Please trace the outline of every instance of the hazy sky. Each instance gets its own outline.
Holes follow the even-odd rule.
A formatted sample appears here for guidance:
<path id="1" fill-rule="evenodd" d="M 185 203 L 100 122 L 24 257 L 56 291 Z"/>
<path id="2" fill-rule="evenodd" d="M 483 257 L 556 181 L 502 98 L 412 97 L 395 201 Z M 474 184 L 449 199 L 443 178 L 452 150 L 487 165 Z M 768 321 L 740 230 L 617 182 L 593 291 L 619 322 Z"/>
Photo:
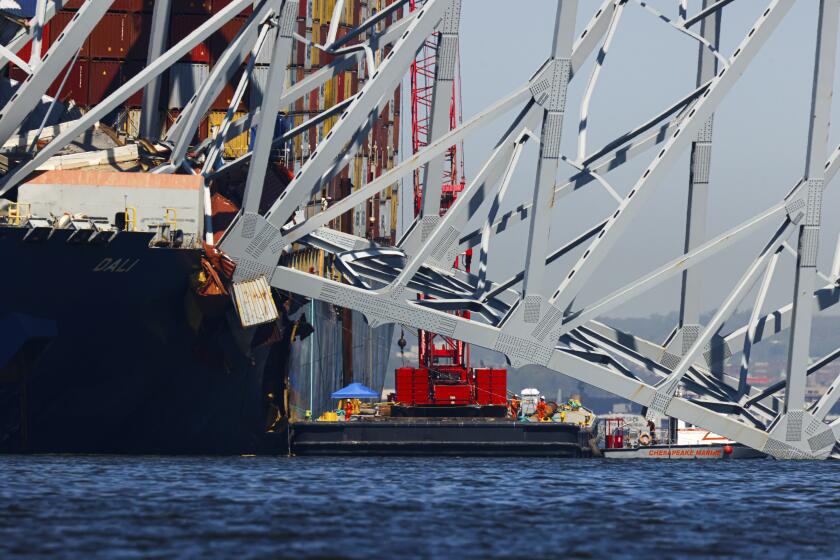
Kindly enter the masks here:
<path id="1" fill-rule="evenodd" d="M 803 174 L 813 67 L 818 0 L 799 0 L 716 113 L 708 230 L 710 238 L 779 201 Z M 697 52 L 696 42 L 660 21 L 631 0 L 625 10 L 590 109 L 588 151 L 594 151 L 616 135 L 639 124 L 694 89 Z M 528 80 L 549 54 L 557 0 L 464 0 L 461 40 L 463 111 L 466 119 Z M 577 302 L 583 304 L 592 301 L 677 256 L 682 250 L 688 174 L 688 150 L 657 190 L 656 197 L 638 217 Z M 594 182 L 581 192 L 560 200 L 553 213 L 551 239 L 556 247 L 614 211 L 615 202 Z M 766 241 L 771 228 L 765 228 L 698 268 L 704 279 L 704 309 L 714 309 Z M 767 5 L 763 0 L 734 3 L 724 10 L 721 52 L 728 57 Z M 673 311 L 678 306 L 679 282 L 676 278 L 610 314 L 614 316 L 636 316 Z M 512 266 L 522 264 L 526 224 L 495 240 L 490 276 L 507 277 Z M 467 178 L 473 177 L 495 142 L 513 117 L 507 115 L 467 140 L 465 151 Z M 563 137 L 563 154 L 575 155 L 579 102 L 592 67 L 592 57 L 571 85 Z M 820 269 L 829 272 L 839 228 L 831 209 L 838 207 L 837 188 L 829 188 L 826 193 Z M 506 207 L 530 200 L 535 168 L 535 148 L 520 163 Z M 786 255 L 780 262 L 775 283 L 765 309 L 774 308 L 790 300 L 794 259 Z M 623 197 L 656 153 L 651 149 L 607 178 Z M 578 33 L 602 2 L 598 0 L 580 0 Z M 670 17 L 676 17 L 677 0 L 648 2 Z M 579 253 L 553 267 L 555 285 Z M 700 8 L 701 0 L 690 0 L 689 14 Z M 838 134 L 832 131 L 829 152 L 837 145 Z M 561 167 L 561 178 L 573 170 Z M 750 295 L 744 305 L 750 306 L 754 296 Z"/>

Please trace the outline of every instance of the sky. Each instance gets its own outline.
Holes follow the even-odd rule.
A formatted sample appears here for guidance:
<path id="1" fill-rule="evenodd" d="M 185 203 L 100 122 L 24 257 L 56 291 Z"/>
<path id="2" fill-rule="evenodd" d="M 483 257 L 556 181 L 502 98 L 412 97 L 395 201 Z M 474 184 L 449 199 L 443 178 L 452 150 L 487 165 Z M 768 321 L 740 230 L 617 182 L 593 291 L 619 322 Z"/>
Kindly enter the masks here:
<path id="1" fill-rule="evenodd" d="M 780 201 L 803 174 L 813 70 L 818 0 L 799 0 L 716 112 L 707 233 L 711 238 Z M 589 119 L 589 151 L 593 151 L 617 135 L 641 123 L 694 89 L 698 43 L 651 15 L 632 0 L 627 4 L 593 99 Z M 463 0 L 460 54 L 464 119 L 472 116 L 527 81 L 547 58 L 552 40 L 556 0 Z M 588 304 L 678 256 L 682 252 L 688 179 L 688 149 L 656 189 L 656 196 L 638 216 L 575 303 Z M 703 282 L 703 310 L 715 309 L 755 257 L 775 226 L 763 229 L 697 268 Z M 613 212 L 616 202 L 595 183 L 580 192 L 560 200 L 553 210 L 550 238 L 554 248 Z M 721 52 L 728 58 L 768 4 L 763 0 L 733 3 L 723 11 Z M 678 277 L 610 312 L 610 316 L 623 317 L 667 313 L 678 310 L 680 283 Z M 526 223 L 493 240 L 489 276 L 499 279 L 510 275 L 510 269 L 523 265 Z M 464 151 L 467 180 L 474 176 L 511 120 L 510 113 L 467 139 Z M 575 156 L 580 99 L 593 65 L 592 56 L 570 86 L 562 143 L 563 153 Z M 824 223 L 820 251 L 820 270 L 829 273 L 840 226 L 829 210 L 838 206 L 838 189 L 828 188 L 824 202 Z M 524 156 L 514 177 L 506 208 L 530 201 L 536 166 L 536 148 L 531 148 Z M 794 258 L 783 256 L 764 310 L 789 303 L 793 288 Z M 626 195 L 656 152 L 651 150 L 606 177 L 620 195 Z M 578 34 L 600 5 L 600 0 L 579 0 Z M 556 285 L 583 249 L 550 268 Z M 660 0 L 648 2 L 669 17 L 676 18 L 677 0 Z M 829 153 L 836 147 L 840 134 L 830 132 Z M 755 291 L 746 298 L 740 309 L 751 309 Z M 697 12 L 701 0 L 689 0 L 689 13 Z M 562 165 L 558 180 L 573 171 Z M 403 145 L 410 150 L 410 136 Z"/>

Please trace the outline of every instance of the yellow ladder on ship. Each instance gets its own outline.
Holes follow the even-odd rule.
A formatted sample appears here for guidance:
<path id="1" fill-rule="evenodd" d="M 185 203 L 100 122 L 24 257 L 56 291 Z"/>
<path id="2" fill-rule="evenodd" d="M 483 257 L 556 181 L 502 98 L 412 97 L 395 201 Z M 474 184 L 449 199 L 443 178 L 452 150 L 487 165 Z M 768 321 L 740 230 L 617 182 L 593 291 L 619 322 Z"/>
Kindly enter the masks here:
<path id="1" fill-rule="evenodd" d="M 31 203 L 22 203 L 14 202 L 9 205 L 8 214 L 9 221 L 14 225 L 21 225 L 22 220 L 31 217 Z"/>

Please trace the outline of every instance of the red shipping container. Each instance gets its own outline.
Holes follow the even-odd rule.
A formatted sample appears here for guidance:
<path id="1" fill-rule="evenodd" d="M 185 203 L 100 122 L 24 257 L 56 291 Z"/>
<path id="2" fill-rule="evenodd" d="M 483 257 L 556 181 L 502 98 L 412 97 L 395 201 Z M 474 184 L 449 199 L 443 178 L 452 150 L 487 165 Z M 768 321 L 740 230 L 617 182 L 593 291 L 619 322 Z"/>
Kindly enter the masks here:
<path id="1" fill-rule="evenodd" d="M 50 25 L 48 22 L 43 29 L 42 40 L 41 57 L 48 52 L 51 43 L 50 40 Z M 16 53 L 19 58 L 28 63 L 31 56 L 32 42 L 28 42 Z"/>
<path id="2" fill-rule="evenodd" d="M 346 72 L 342 72 L 337 75 L 336 94 L 336 102 L 339 103 L 343 102 L 345 99 L 345 90 Z"/>
<path id="3" fill-rule="evenodd" d="M 300 42 L 294 41 L 294 59 L 297 66 L 302 68 L 305 65 L 306 49 Z M 297 30 L 298 34 L 305 38 L 306 35 L 306 21 L 299 21 Z M 302 78 L 302 74 L 297 78 L 299 82 Z"/>
<path id="4" fill-rule="evenodd" d="M 114 59 L 126 59 L 132 42 L 132 25 L 131 16 L 123 13 L 106 13 L 93 30 L 90 39 L 90 53 L 93 58 Z"/>
<path id="5" fill-rule="evenodd" d="M 233 0 L 211 0 L 211 7 L 212 13 L 216 14 L 229 5 Z M 249 15 L 253 12 L 253 8 L 249 6 L 242 11 L 241 15 L 245 16 Z M 303 2 L 304 11 L 307 3 Z"/>
<path id="6" fill-rule="evenodd" d="M 146 65 L 142 62 L 138 62 L 128 61 L 130 62 L 123 63 L 120 84 L 122 85 L 139 73 Z M 133 94 L 126 100 L 124 104 L 129 107 L 139 107 L 142 105 L 143 93 L 143 88 Z M 160 80 L 165 80 L 168 78 L 168 74 L 164 73 Z M 162 90 L 166 92 L 166 85 L 164 82 Z"/>
<path id="7" fill-rule="evenodd" d="M 175 15 L 171 18 L 170 37 L 170 47 L 175 45 L 186 37 L 206 21 L 205 17 L 193 15 Z M 205 63 L 209 64 L 210 60 L 210 51 L 206 40 L 194 47 L 182 60 L 186 62 L 192 62 Z"/>
<path id="8" fill-rule="evenodd" d="M 329 64 L 334 60 L 334 56 L 325 52 L 320 52 L 319 57 L 320 65 L 325 66 Z M 327 40 L 329 32 L 329 25 L 325 24 L 321 24 L 321 41 L 324 42 Z"/>
<path id="9" fill-rule="evenodd" d="M 243 26 L 247 18 L 243 17 L 238 17 L 228 22 L 210 37 L 209 43 L 213 65 L 223 55 L 225 50 L 230 46 L 237 34 Z M 243 62 L 247 62 L 249 57 L 247 55 Z"/>
<path id="10" fill-rule="evenodd" d="M 207 139 L 209 130 L 209 120 L 206 116 L 200 123 L 193 138 L 192 138 L 190 143 L 194 145 L 206 139 Z M 180 111 L 171 109 L 166 111 L 166 131 L 170 128 L 178 118 Z"/>
<path id="11" fill-rule="evenodd" d="M 152 14 L 135 13 L 129 14 L 130 42 L 128 49 L 127 58 L 131 60 L 139 60 L 146 61 L 148 56 L 149 38 L 151 34 L 152 18 Z"/>
<path id="12" fill-rule="evenodd" d="M 213 4 L 211 0 L 172 0 L 172 14 L 188 14 L 205 15 L 210 14 L 213 10 Z"/>
<path id="13" fill-rule="evenodd" d="M 222 111 L 227 110 L 234 96 L 238 84 L 243 74 L 243 70 L 239 69 L 234 74 L 233 78 L 229 81 L 225 83 L 219 95 L 214 101 L 211 106 L 212 110 Z M 243 96 L 243 98 L 238 105 L 237 110 L 244 108 L 244 104 L 243 101 L 247 100 L 247 96 Z"/>
<path id="14" fill-rule="evenodd" d="M 65 12 L 63 11 L 58 13 L 50 20 L 49 31 L 49 38 L 50 44 L 55 43 L 62 34 L 70 22 L 77 14 L 77 12 Z M 84 41 L 79 53 L 79 57 L 86 58 L 90 56 L 90 36 Z"/>
<path id="15" fill-rule="evenodd" d="M 114 11 L 137 12 L 141 11 L 145 8 L 144 4 L 153 5 L 153 0 L 125 0 L 114 0 L 109 11 Z M 80 9 L 85 0 L 66 0 L 63 4 L 63 8 L 68 9 Z"/>
<path id="16" fill-rule="evenodd" d="M 117 61 L 92 61 L 90 67 L 90 73 L 88 101 L 91 105 L 99 103 L 121 86 L 121 62 Z"/>
<path id="17" fill-rule="evenodd" d="M 112 5 L 111 10 L 116 10 L 128 12 L 141 12 L 145 9 L 153 9 L 154 0 L 115 0 Z"/>
<path id="18" fill-rule="evenodd" d="M 47 95 L 53 97 L 57 97 L 62 101 L 66 101 L 73 100 L 77 106 L 89 106 L 88 95 L 90 77 L 89 75 L 90 63 L 86 60 L 77 60 L 72 67 L 62 90 L 59 95 L 58 89 L 64 77 L 68 67 L 65 67 L 47 91 Z"/>
<path id="19" fill-rule="evenodd" d="M 21 82 L 25 81 L 28 76 L 28 74 L 23 70 L 13 65 L 8 66 L 9 71 L 8 74 L 9 78 L 17 82 Z"/>

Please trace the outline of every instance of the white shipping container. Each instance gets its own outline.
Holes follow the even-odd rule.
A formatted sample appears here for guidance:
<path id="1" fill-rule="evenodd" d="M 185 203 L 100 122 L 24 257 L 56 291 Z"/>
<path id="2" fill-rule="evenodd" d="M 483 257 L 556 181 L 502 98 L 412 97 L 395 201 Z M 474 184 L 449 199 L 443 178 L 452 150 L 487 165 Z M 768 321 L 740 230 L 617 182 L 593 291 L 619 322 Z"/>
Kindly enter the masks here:
<path id="1" fill-rule="evenodd" d="M 209 77 L 209 66 L 206 64 L 184 63 L 178 63 L 171 68 L 169 75 L 170 79 L 169 90 L 170 92 L 168 104 L 168 109 L 181 109 L 186 106 L 201 85 L 206 82 Z"/>

